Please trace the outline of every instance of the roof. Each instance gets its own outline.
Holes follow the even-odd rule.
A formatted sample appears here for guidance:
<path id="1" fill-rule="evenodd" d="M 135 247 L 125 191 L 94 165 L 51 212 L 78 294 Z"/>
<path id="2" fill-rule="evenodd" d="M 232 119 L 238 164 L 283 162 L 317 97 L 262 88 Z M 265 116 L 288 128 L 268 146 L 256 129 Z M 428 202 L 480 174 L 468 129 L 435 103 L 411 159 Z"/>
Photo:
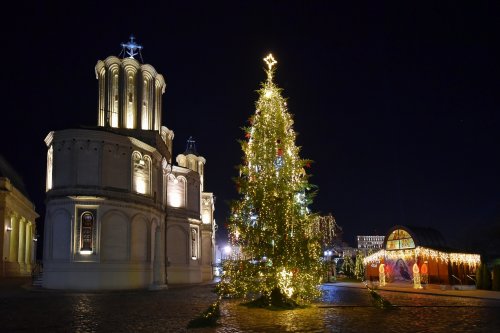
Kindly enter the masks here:
<path id="1" fill-rule="evenodd" d="M 410 226 L 396 225 L 389 230 L 384 241 L 384 249 L 386 246 L 387 238 L 393 231 L 398 229 L 402 229 L 408 232 L 414 240 L 415 246 L 420 246 L 429 248 L 438 249 L 444 250 L 449 248 L 442 234 L 437 230 L 432 228 L 424 227 Z"/>
<path id="2" fill-rule="evenodd" d="M 0 177 L 4 177 L 9 179 L 9 180 L 15 188 L 21 192 L 28 200 L 30 200 L 23 180 L 21 177 L 14 169 L 6 160 L 1 154 L 0 156 Z"/>

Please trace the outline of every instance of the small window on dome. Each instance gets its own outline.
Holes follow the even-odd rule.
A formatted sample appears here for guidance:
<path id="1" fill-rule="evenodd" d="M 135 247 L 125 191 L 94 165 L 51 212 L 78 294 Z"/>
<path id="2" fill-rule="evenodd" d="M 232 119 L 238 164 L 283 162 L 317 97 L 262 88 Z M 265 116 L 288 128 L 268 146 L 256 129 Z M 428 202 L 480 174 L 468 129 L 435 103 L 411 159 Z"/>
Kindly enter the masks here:
<path id="1" fill-rule="evenodd" d="M 410 234 L 406 231 L 401 229 L 396 229 L 390 234 L 387 240 L 386 247 L 387 250 L 410 249 L 415 248 L 415 244 L 413 239 Z"/>

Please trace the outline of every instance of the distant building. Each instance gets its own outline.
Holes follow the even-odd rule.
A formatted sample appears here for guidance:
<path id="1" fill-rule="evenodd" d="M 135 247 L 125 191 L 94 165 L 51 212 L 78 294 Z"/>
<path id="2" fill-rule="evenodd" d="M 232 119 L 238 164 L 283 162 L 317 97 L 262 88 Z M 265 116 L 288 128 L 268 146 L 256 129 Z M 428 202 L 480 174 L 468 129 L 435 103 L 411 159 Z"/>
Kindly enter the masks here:
<path id="1" fill-rule="evenodd" d="M 0 154 L 0 244 L 2 267 L 1 276 L 30 276 L 36 260 L 36 220 L 39 216 L 35 211 L 34 205 L 29 199 L 21 178 L 4 158 Z"/>
<path id="2" fill-rule="evenodd" d="M 162 98 L 166 85 L 164 78 L 150 64 L 143 64 L 133 58 L 140 46 L 131 41 L 123 45 L 127 50 L 128 57 L 120 58 L 114 56 L 98 61 L 95 70 L 98 81 L 98 126 L 50 132 L 46 137 L 47 153 L 46 217 L 45 222 L 43 287 L 57 289 L 108 289 L 163 288 L 168 283 L 197 283 L 213 279 L 212 265 L 215 253 L 214 236 L 214 195 L 204 191 L 204 171 L 205 159 L 196 152 L 195 141 L 189 138 L 185 152 L 177 156 L 178 167 L 172 164 L 172 144 L 174 132 L 161 124 L 162 116 Z"/>
<path id="3" fill-rule="evenodd" d="M 363 250 L 361 251 L 367 252 L 370 250 L 377 250 L 382 248 L 385 236 L 375 235 L 371 235 L 367 236 L 357 236 L 357 246 L 358 250 Z"/>

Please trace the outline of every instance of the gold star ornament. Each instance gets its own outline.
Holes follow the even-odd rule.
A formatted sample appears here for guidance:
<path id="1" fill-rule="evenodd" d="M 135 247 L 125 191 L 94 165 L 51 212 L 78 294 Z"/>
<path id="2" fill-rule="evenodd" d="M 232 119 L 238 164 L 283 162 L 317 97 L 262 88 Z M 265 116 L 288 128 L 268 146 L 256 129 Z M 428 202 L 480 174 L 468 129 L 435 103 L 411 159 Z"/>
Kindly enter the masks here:
<path id="1" fill-rule="evenodd" d="M 263 59 L 266 63 L 270 71 L 272 68 L 277 62 L 274 58 L 272 54 L 270 53 L 267 57 Z"/>

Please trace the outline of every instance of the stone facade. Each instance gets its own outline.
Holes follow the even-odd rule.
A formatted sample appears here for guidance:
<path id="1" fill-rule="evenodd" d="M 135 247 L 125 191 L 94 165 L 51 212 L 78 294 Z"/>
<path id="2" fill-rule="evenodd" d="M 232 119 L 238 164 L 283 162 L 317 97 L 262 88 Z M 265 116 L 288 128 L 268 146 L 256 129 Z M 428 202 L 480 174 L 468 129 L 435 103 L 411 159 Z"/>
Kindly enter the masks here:
<path id="1" fill-rule="evenodd" d="M 27 197 L 25 193 L 16 187 L 15 179 L 10 179 L 8 175 L 0 170 L 0 248 L 2 252 L 1 260 L 2 264 L 1 276 L 30 276 L 36 260 L 36 220 L 39 216 L 35 211 L 34 205 Z"/>
<path id="2" fill-rule="evenodd" d="M 201 211 L 203 192 L 203 173 L 186 167 L 172 165 L 172 149 L 173 131 L 161 125 L 161 95 L 164 91 L 165 82 L 152 66 L 142 64 L 131 58 L 123 59 L 109 57 L 104 61 L 99 61 L 96 67 L 99 89 L 98 126 L 94 128 L 70 129 L 49 133 L 45 141 L 48 148 L 47 163 L 47 205 L 45 227 L 43 287 L 58 289 L 112 289 L 163 288 L 167 283 L 196 283 L 212 279 L 211 265 L 213 258 L 214 221 L 212 204 L 209 219 L 202 223 Z"/>

